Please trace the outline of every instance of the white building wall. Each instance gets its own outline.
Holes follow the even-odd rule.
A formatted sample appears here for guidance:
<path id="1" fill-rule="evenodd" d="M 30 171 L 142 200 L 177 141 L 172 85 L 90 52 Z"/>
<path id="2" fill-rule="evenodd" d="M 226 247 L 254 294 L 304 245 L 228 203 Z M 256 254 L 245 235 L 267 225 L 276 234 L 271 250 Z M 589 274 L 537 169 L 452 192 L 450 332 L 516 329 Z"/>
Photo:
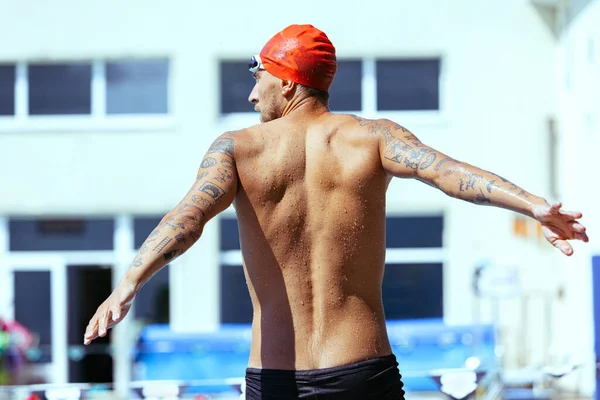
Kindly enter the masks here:
<path id="1" fill-rule="evenodd" d="M 31 3 L 3 1 L 0 16 L 0 60 L 14 61 L 167 56 L 172 58 L 171 117 L 137 129 L 117 123 L 109 129 L 86 120 L 80 128 L 66 118 L 36 127 L 30 122 L 0 121 L 0 182 L 4 195 L 0 197 L 0 214 L 66 214 L 165 213 L 182 197 L 192 182 L 201 159 L 214 137 L 232 126 L 244 127 L 245 120 L 221 122 L 218 115 L 219 96 L 218 57 L 244 58 L 257 52 L 269 37 L 290 23 L 311 23 L 325 31 L 336 45 L 339 58 L 363 56 L 382 57 L 442 56 L 442 110 L 438 113 L 390 113 L 383 115 L 405 125 L 426 143 L 454 157 L 496 172 L 537 194 L 549 197 L 547 119 L 556 113 L 556 55 L 554 38 L 528 0 L 510 0 L 499 2 L 461 0 L 388 0 L 329 2 L 310 0 L 288 6 L 276 1 L 172 2 L 131 0 L 125 3 L 112 0 L 85 3 L 69 0 Z M 395 181 L 388 192 L 389 213 L 446 213 L 444 238 L 449 257 L 445 267 L 445 312 L 448 323 L 471 323 L 476 316 L 471 288 L 472 268 L 483 260 L 508 255 L 518 259 L 524 269 L 553 265 L 560 259 L 566 268 L 576 268 L 577 261 L 563 260 L 557 251 L 512 237 L 512 213 L 459 202 L 415 181 Z M 518 305 L 508 302 L 502 306 L 506 340 L 518 341 Z M 197 251 L 184 260 L 186 265 L 207 263 Z M 565 206 L 583 207 L 578 197 L 565 200 Z M 516 349 L 508 358 L 509 366 L 518 363 Z M 485 322 L 493 318 L 488 306 L 481 319 Z M 544 356 L 539 353 L 526 357 L 527 362 Z M 555 284 L 548 280 L 545 289 Z M 255 115 L 247 121 L 258 122 Z"/>
<path id="2" fill-rule="evenodd" d="M 565 296 L 558 313 L 561 348 L 572 356 L 573 362 L 584 363 L 583 371 L 565 384 L 581 387 L 585 392 L 590 393 L 594 390 L 596 372 L 595 367 L 592 290 L 591 281 L 591 256 L 600 254 L 600 243 L 597 233 L 600 229 L 600 212 L 598 208 L 600 189 L 596 184 L 600 163 L 597 152 L 600 147 L 600 0 L 574 1 L 570 8 L 562 9 L 560 15 L 563 26 L 558 40 L 556 81 L 559 103 L 559 138 L 558 149 L 560 156 L 560 192 L 564 203 L 583 212 L 583 221 L 589 231 L 590 243 L 576 246 L 577 253 L 570 260 L 561 260 L 560 271 L 564 279 Z"/>

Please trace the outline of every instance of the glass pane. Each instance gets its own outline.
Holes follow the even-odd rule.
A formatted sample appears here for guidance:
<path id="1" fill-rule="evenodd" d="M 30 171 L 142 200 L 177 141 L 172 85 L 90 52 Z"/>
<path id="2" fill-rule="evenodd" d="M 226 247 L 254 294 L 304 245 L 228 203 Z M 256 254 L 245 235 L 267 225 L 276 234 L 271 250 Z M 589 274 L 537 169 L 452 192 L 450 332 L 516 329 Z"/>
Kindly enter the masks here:
<path id="1" fill-rule="evenodd" d="M 221 323 L 251 323 L 253 316 L 253 312 L 252 305 L 244 273 L 243 266 L 222 266 L 220 267 L 221 272 L 220 305 L 221 303 L 220 315 Z M 236 295 L 231 295 L 233 293 Z"/>
<path id="2" fill-rule="evenodd" d="M 17 251 L 88 250 L 113 250 L 114 219 L 68 219 L 64 220 L 42 219 L 24 219 L 13 219 L 9 220 L 10 243 L 10 251 Z"/>
<path id="3" fill-rule="evenodd" d="M 435 59 L 422 60 L 379 60 L 376 64 L 377 88 L 377 107 L 379 111 L 396 110 L 439 110 L 439 89 L 440 59 Z"/>
<path id="4" fill-rule="evenodd" d="M 112 293 L 112 268 L 108 265 L 69 265 L 67 269 L 67 318 L 68 362 L 68 382 L 85 382 L 96 383 L 112 381 L 113 377 L 111 346 L 113 330 L 109 330 L 105 337 L 97 338 L 90 347 L 82 345 L 82 337 L 88 323 L 100 305 Z"/>
<path id="5" fill-rule="evenodd" d="M 338 68 L 333 82 L 329 90 L 330 96 L 330 109 L 333 111 L 345 111 L 356 112 L 362 110 L 362 61 L 358 60 L 344 60 L 338 62 Z"/>
<path id="6" fill-rule="evenodd" d="M 106 109 L 108 114 L 167 114 L 168 108 L 169 60 L 133 60 L 129 61 L 108 62 L 106 66 L 106 74 L 107 86 Z"/>
<path id="7" fill-rule="evenodd" d="M 443 223 L 444 221 L 442 216 L 410 216 L 406 217 L 386 217 L 386 248 L 438 248 L 442 247 L 443 231 Z"/>
<path id="8" fill-rule="evenodd" d="M 144 242 L 152 232 L 159 224 L 162 219 L 162 216 L 156 216 L 154 217 L 138 217 L 134 219 L 134 245 L 136 249 L 139 249 Z"/>
<path id="9" fill-rule="evenodd" d="M 7 116 L 14 115 L 15 111 L 15 65 L 0 65 L 0 116 Z"/>
<path id="10" fill-rule="evenodd" d="M 254 105 L 247 100 L 254 85 L 254 80 L 251 73 L 248 70 L 248 61 L 223 61 L 220 65 L 220 82 L 221 104 L 221 114 L 237 112 L 254 112 Z"/>
<path id="11" fill-rule="evenodd" d="M 443 266 L 440 262 L 432 264 L 386 264 L 382 288 L 382 297 L 387 320 L 431 318 L 443 318 Z"/>
<path id="12" fill-rule="evenodd" d="M 144 324 L 168 324 L 170 321 L 169 307 L 170 302 L 169 291 L 170 287 L 169 270 L 170 265 L 166 265 L 149 280 L 140 290 L 136 296 L 136 305 L 134 309 L 134 315 L 135 319 Z"/>
<path id="13" fill-rule="evenodd" d="M 91 114 L 91 63 L 73 63 L 71 64 L 34 64 L 28 66 L 29 92 L 29 115 L 54 115 Z"/>
<path id="14" fill-rule="evenodd" d="M 33 362 L 43 363 L 52 362 L 52 357 L 51 346 L 52 340 L 51 317 L 52 319 L 51 300 L 51 278 L 50 271 L 18 271 L 14 273 L 14 311 L 15 321 L 26 327 L 31 332 L 39 339 L 39 348 L 30 354 Z"/>
<path id="15" fill-rule="evenodd" d="M 232 250 L 241 250 L 237 218 L 223 217 L 220 221 L 220 247 L 221 251 Z"/>

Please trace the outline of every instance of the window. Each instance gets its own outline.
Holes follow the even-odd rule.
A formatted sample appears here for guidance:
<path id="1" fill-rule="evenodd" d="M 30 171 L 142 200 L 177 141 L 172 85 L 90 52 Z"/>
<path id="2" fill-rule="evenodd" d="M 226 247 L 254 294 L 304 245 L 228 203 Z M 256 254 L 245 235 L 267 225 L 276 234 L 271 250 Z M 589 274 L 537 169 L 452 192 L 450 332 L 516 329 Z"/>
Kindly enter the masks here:
<path id="1" fill-rule="evenodd" d="M 253 313 L 252 305 L 242 265 L 238 266 L 221 266 L 221 283 L 220 288 L 221 298 L 220 317 L 221 323 L 249 323 L 252 321 Z M 235 295 L 230 294 L 235 293 Z"/>
<path id="2" fill-rule="evenodd" d="M 247 61 L 222 61 L 220 65 L 220 72 L 221 114 L 240 112 L 254 112 L 254 105 L 248 101 L 249 96 L 254 85 L 254 79 L 248 69 Z"/>
<path id="3" fill-rule="evenodd" d="M 138 217 L 134 219 L 134 243 L 135 249 L 139 249 L 150 234 L 159 224 L 162 220 L 162 216 L 156 216 L 152 217 Z"/>
<path id="4" fill-rule="evenodd" d="M 114 221 L 110 219 L 69 219 L 63 220 L 37 219 L 11 219 L 9 223 L 10 241 L 10 251 L 50 251 L 61 250 L 68 251 L 91 250 L 113 250 Z"/>
<path id="5" fill-rule="evenodd" d="M 231 263 L 224 264 L 222 261 L 220 269 L 221 273 L 220 288 L 221 297 L 220 302 L 220 315 L 221 323 L 251 323 L 253 315 L 252 305 L 247 286 L 242 265 L 240 260 L 239 264 Z M 240 252 L 239 230 L 236 218 L 224 217 L 220 219 L 220 244 L 221 256 L 224 252 L 231 253 Z M 235 292 L 235 296 L 230 295 Z"/>
<path id="6" fill-rule="evenodd" d="M 342 60 L 338 62 L 338 68 L 334 79 L 329 91 L 330 95 L 330 109 L 333 111 L 354 112 L 358 112 L 362 110 L 362 60 Z"/>
<path id="7" fill-rule="evenodd" d="M 248 101 L 249 96 L 254 85 L 254 81 L 251 74 L 248 70 L 246 61 L 222 61 L 220 65 L 220 72 L 221 114 L 241 112 L 253 112 L 255 106 Z M 330 107 L 332 111 L 360 111 L 362 107 L 362 60 L 342 60 L 338 62 L 338 67 L 335 78 L 330 89 Z"/>
<path id="8" fill-rule="evenodd" d="M 145 323 L 169 323 L 170 319 L 169 312 L 169 292 L 170 282 L 169 265 L 166 265 L 147 282 L 137 295 L 136 306 L 134 310 L 134 316 L 136 320 L 141 320 Z M 162 215 L 152 217 L 136 217 L 134 220 L 134 245 L 136 249 L 139 249 L 148 236 L 158 225 L 162 219 Z"/>
<path id="9" fill-rule="evenodd" d="M 0 116 L 85 116 L 104 117 L 116 115 L 142 115 L 161 116 L 169 113 L 169 86 L 170 64 L 168 59 L 129 59 L 131 60 L 40 62 L 24 63 L 23 71 L 15 65 L 0 64 Z M 16 86 L 27 88 L 25 93 L 18 93 L 24 97 L 17 102 Z M 16 104 L 23 105 L 20 109 Z"/>
<path id="10" fill-rule="evenodd" d="M 168 110 L 168 85 L 169 65 L 167 60 L 136 60 L 130 61 L 109 62 L 106 66 L 106 108 L 107 114 L 166 114 Z"/>
<path id="11" fill-rule="evenodd" d="M 437 251 L 442 249 L 443 226 L 444 216 L 415 216 L 390 217 L 386 217 L 386 261 L 382 289 L 382 297 L 387 320 L 401 319 L 443 318 L 443 260 Z M 235 217 L 225 217 L 220 219 L 221 261 L 221 323 L 247 323 L 252 321 L 252 307 L 241 262 L 238 225 Z M 422 250 L 427 255 L 420 261 L 411 260 L 417 250 Z"/>
<path id="12" fill-rule="evenodd" d="M 386 218 L 386 248 L 442 248 L 443 226 L 443 217 L 439 216 L 404 216 L 402 217 L 390 217 Z"/>
<path id="13" fill-rule="evenodd" d="M 0 65 L 0 116 L 9 116 L 14 115 L 15 111 L 15 65 Z"/>
<path id="14" fill-rule="evenodd" d="M 419 110 L 439 110 L 439 93 L 440 59 L 415 59 L 413 60 L 378 60 L 376 64 L 377 96 L 377 110 L 382 111 Z"/>
<path id="15" fill-rule="evenodd" d="M 78 64 L 72 63 L 66 64 L 33 64 L 28 66 L 29 92 L 29 115 L 68 115 L 91 114 L 91 63 L 84 63 Z"/>
<path id="16" fill-rule="evenodd" d="M 386 320 L 437 318 L 443 318 L 443 265 L 439 263 L 411 263 L 393 264 L 386 264 L 382 287 L 382 295 Z"/>
<path id="17" fill-rule="evenodd" d="M 39 354 L 35 354 L 32 361 L 39 363 L 46 363 L 52 361 L 52 353 L 51 348 L 52 340 L 51 317 L 52 319 L 51 300 L 51 275 L 50 271 L 16 271 L 13 276 L 14 294 L 14 318 L 39 338 Z"/>

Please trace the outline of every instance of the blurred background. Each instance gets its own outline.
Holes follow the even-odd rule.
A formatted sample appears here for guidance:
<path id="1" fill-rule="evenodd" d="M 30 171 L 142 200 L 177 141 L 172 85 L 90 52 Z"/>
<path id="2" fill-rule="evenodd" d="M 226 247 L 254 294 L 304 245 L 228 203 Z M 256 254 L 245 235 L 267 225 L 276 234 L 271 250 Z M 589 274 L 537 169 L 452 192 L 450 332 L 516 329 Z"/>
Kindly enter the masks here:
<path id="1" fill-rule="evenodd" d="M 369 0 L 280 2 L 271 0 L 206 2 L 194 1 L 0 1 L 0 398 L 83 398 L 91 395 L 118 398 L 238 398 L 248 354 L 251 307 L 243 273 L 235 214 L 231 208 L 209 223 L 199 243 L 153 278 L 140 293 L 126 321 L 89 347 L 81 346 L 86 323 L 132 262 L 136 251 L 157 222 L 186 194 L 208 145 L 221 133 L 259 123 L 248 98 L 253 82 L 246 63 L 272 35 L 291 23 L 310 23 L 325 31 L 336 47 L 340 67 L 331 89 L 331 110 L 373 118 L 387 117 L 407 127 L 427 144 L 455 158 L 494 172 L 551 201 L 561 200 L 566 209 L 583 211 L 591 242 L 574 244 L 575 254 L 566 258 L 545 242 L 536 223 L 512 212 L 457 201 L 415 180 L 393 180 L 387 195 L 387 249 L 383 296 L 392 341 L 407 388 L 407 398 L 596 398 L 596 336 L 600 259 L 598 189 L 600 134 L 600 0 Z"/>

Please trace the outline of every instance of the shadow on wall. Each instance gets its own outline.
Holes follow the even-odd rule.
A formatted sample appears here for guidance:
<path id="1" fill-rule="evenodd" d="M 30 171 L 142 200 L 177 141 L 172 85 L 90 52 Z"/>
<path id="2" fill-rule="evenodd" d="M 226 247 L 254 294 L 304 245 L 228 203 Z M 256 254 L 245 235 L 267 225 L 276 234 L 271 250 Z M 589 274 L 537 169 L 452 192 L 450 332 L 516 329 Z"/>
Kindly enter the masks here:
<path id="1" fill-rule="evenodd" d="M 559 0 L 554 1 L 538 0 L 531 0 L 534 7 L 555 38 L 559 38 L 590 4 L 597 0 L 566 0 L 562 2 Z"/>

